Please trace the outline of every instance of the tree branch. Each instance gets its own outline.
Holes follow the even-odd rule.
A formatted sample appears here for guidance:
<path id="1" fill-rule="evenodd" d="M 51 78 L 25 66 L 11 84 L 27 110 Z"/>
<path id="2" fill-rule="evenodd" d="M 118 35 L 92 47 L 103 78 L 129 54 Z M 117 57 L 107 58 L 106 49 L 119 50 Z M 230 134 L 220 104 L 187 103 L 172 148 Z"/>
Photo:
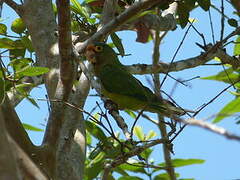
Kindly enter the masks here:
<path id="1" fill-rule="evenodd" d="M 29 156 L 31 156 L 32 153 L 36 153 L 34 151 L 34 146 L 29 138 L 20 121 L 15 111 L 11 105 L 7 96 L 6 97 L 4 102 L 1 106 L 1 109 L 6 128 L 9 134 L 14 140 L 28 155 Z"/>
<path id="2" fill-rule="evenodd" d="M 143 0 L 135 3 L 118 16 L 105 25 L 104 27 L 97 32 L 87 40 L 83 43 L 77 43 L 76 46 L 76 50 L 80 53 L 82 53 L 88 44 L 90 43 L 98 40 L 117 29 L 117 27 L 118 27 L 123 24 L 131 18 L 140 12 L 156 4 L 166 3 L 170 3 L 169 4 L 174 1 L 172 0 Z"/>
<path id="3" fill-rule="evenodd" d="M 104 180 L 106 180 L 111 170 L 112 169 L 124 163 L 131 157 L 138 155 L 145 150 L 150 148 L 158 144 L 166 143 L 168 142 L 164 139 L 158 139 L 154 140 L 149 143 L 143 144 L 145 145 L 135 147 L 135 148 L 128 152 L 124 153 L 124 154 L 117 157 L 111 162 L 105 164 L 104 170 L 102 178 Z"/>
<path id="4" fill-rule="evenodd" d="M 14 151 L 16 158 L 17 163 L 21 173 L 25 180 L 26 179 L 43 180 L 47 180 L 46 176 L 41 172 L 37 165 L 33 163 L 33 162 L 30 158 L 18 145 L 9 135 L 8 138 L 9 142 L 14 150 Z"/>
<path id="5" fill-rule="evenodd" d="M 171 180 L 176 180 L 175 170 L 173 166 L 172 165 L 171 157 L 171 153 L 168 147 L 168 144 L 164 143 L 163 144 L 162 148 L 163 150 L 163 154 L 164 158 L 167 168 L 166 170 Z M 161 40 L 160 36 L 160 32 L 158 31 L 155 32 L 154 41 L 154 46 L 152 58 L 152 64 L 153 66 L 157 65 L 160 59 L 160 51 L 159 53 Z M 158 114 L 158 127 L 160 131 L 161 135 L 161 138 L 168 140 L 169 140 L 169 137 L 168 137 L 166 124 L 164 122 L 164 116 L 160 114 Z M 161 86 L 159 74 L 155 74 L 153 75 L 154 87 L 154 91 L 157 96 L 162 99 L 162 96 L 160 90 L 161 90 Z"/>
<path id="6" fill-rule="evenodd" d="M 126 67 L 130 73 L 135 74 L 150 74 L 161 73 L 174 72 L 181 71 L 187 69 L 193 68 L 198 66 L 203 65 L 209 61 L 210 61 L 215 57 L 219 57 L 224 64 L 230 64 L 235 68 L 240 67 L 240 62 L 235 58 L 229 55 L 221 49 L 217 49 L 216 52 L 212 52 L 212 49 L 216 46 L 212 46 L 206 52 L 201 54 L 201 55 L 186 59 L 177 61 L 170 64 L 170 63 L 159 62 L 159 63 L 155 65 L 139 64 L 127 65 Z"/>
<path id="7" fill-rule="evenodd" d="M 58 16 L 58 21 L 59 41 L 59 52 L 61 57 L 60 70 L 60 76 L 63 86 L 63 90 L 66 91 L 63 96 L 63 100 L 67 100 L 70 92 L 72 88 L 74 76 L 74 63 L 73 59 L 74 59 L 72 46 L 71 25 L 70 8 L 70 4 L 69 0 L 64 1 L 60 1 L 58 0 L 57 2 Z"/>
<path id="8" fill-rule="evenodd" d="M 1 129 L 0 134 L 0 165 L 1 163 L 0 170 L 0 179 L 21 179 L 20 176 L 21 178 L 20 172 L 17 165 L 16 160 L 15 153 L 14 155 L 13 149 L 10 145 L 9 141 L 8 140 L 8 136 L 7 131 L 5 127 L 4 117 L 1 111 L 2 107 L 0 110 L 0 125 Z"/>
<path id="9" fill-rule="evenodd" d="M 193 126 L 197 126 L 210 131 L 217 134 L 221 135 L 229 139 L 240 141 L 240 136 L 234 134 L 229 132 L 225 129 L 214 124 L 207 122 L 206 122 L 202 120 L 198 120 L 194 118 L 190 118 L 185 120 L 177 117 L 173 117 L 174 120 L 180 122 L 185 123 L 183 124 L 188 124 Z"/>
<path id="10" fill-rule="evenodd" d="M 20 15 L 21 15 L 22 11 L 23 11 L 22 6 L 18 4 L 12 0 L 3 0 L 3 2 L 4 2 L 10 7 L 14 10 Z"/>
<path id="11" fill-rule="evenodd" d="M 68 101 L 69 96 L 71 92 L 74 78 L 75 74 L 74 59 L 73 54 L 70 24 L 71 23 L 70 12 L 70 4 L 69 0 L 65 1 L 58 0 L 57 3 L 58 14 L 58 18 L 59 40 L 60 66 L 60 78 L 58 78 L 58 82 L 55 95 L 55 99 L 63 100 L 64 101 Z M 51 114 L 50 114 L 46 131 L 44 138 L 43 143 L 48 145 L 51 149 L 51 157 L 49 157 L 51 167 L 49 168 L 51 177 L 56 179 L 57 152 L 61 138 L 61 132 L 64 122 L 66 118 L 65 113 L 66 115 L 66 108 L 65 104 L 60 102 L 61 103 L 53 103 L 51 108 L 52 108 Z"/>

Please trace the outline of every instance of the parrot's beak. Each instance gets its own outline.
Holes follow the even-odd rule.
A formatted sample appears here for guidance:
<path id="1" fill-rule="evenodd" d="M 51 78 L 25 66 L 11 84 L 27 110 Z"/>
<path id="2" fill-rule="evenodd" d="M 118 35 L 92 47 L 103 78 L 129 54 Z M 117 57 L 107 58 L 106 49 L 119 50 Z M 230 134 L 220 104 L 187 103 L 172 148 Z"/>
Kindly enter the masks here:
<path id="1" fill-rule="evenodd" d="M 85 52 L 85 56 L 87 57 L 88 61 L 89 61 L 93 64 L 94 64 L 96 63 L 96 59 L 95 55 L 96 57 L 95 46 L 93 44 L 89 44 L 91 45 L 88 45 Z"/>

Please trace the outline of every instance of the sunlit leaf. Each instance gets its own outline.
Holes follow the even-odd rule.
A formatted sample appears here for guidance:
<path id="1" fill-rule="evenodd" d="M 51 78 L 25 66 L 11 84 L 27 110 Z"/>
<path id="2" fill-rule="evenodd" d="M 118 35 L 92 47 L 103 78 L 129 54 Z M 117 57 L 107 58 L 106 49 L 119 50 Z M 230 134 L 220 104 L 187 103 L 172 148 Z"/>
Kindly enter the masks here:
<path id="1" fill-rule="evenodd" d="M 44 130 L 31 125 L 30 124 L 22 123 L 23 126 L 25 130 L 37 131 L 41 131 L 39 132 L 43 131 L 44 131 Z"/>
<path id="2" fill-rule="evenodd" d="M 22 19 L 20 18 L 15 19 L 12 23 L 11 28 L 12 31 L 19 34 L 23 33 L 26 28 L 26 26 Z"/>
<path id="3" fill-rule="evenodd" d="M 238 36 L 235 42 L 236 43 L 234 47 L 234 56 L 236 56 L 240 55 L 240 36 Z"/>
<path id="4" fill-rule="evenodd" d="M 238 112 L 240 112 L 240 98 L 237 98 L 235 99 L 230 102 L 218 113 L 216 117 L 213 121 L 213 123 L 217 123 L 221 121 L 223 119 L 234 114 Z"/>
<path id="5" fill-rule="evenodd" d="M 14 41 L 8 38 L 0 38 L 0 48 L 11 49 L 15 49 L 15 45 Z"/>
<path id="6" fill-rule="evenodd" d="M 215 75 L 201 78 L 201 79 L 210 80 L 223 81 L 221 82 L 229 83 L 231 84 L 235 82 L 239 79 L 239 75 L 236 73 L 233 72 L 235 71 L 231 68 L 228 68 L 230 69 L 226 69 L 225 71 L 222 71 Z"/>
<path id="7" fill-rule="evenodd" d="M 0 23 L 0 33 L 1 35 L 5 35 L 7 32 L 7 26 L 4 24 Z"/>
<path id="8" fill-rule="evenodd" d="M 71 6 L 72 10 L 76 13 L 81 15 L 88 19 L 89 19 L 89 15 L 85 8 L 81 6 L 81 4 L 76 0 L 71 0 L 71 4 L 72 2 L 73 6 Z"/>
<path id="9" fill-rule="evenodd" d="M 142 129 L 143 128 L 139 126 L 135 126 L 133 132 L 138 138 L 138 139 L 142 141 L 145 140 L 144 134 Z"/>
<path id="10" fill-rule="evenodd" d="M 91 135 L 87 130 L 86 132 L 86 141 L 87 145 L 91 145 L 92 143 L 92 139 Z"/>
<path id="11" fill-rule="evenodd" d="M 205 160 L 199 159 L 173 159 L 172 161 L 172 165 L 175 167 L 180 167 L 190 165 L 197 164 L 201 164 L 205 162 Z"/>
<path id="12" fill-rule="evenodd" d="M 44 74 L 48 72 L 49 72 L 49 68 L 43 67 L 38 67 L 26 66 L 26 67 L 21 70 L 20 70 L 17 72 L 15 73 L 23 76 L 36 76 Z"/>
<path id="13" fill-rule="evenodd" d="M 148 140 L 156 136 L 157 134 L 155 131 L 151 130 L 150 130 L 146 136 L 145 140 Z"/>

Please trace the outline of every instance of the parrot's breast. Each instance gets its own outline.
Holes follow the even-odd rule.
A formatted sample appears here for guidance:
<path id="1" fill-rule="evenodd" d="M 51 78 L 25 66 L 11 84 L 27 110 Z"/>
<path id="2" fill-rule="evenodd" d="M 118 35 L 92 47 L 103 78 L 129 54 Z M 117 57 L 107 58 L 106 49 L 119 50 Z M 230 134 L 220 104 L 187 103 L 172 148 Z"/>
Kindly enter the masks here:
<path id="1" fill-rule="evenodd" d="M 104 96 L 109 98 L 110 99 L 115 103 L 118 105 L 118 109 L 130 109 L 135 111 L 138 110 L 144 109 L 146 105 L 146 102 L 144 102 L 136 98 L 130 97 L 125 95 L 114 93 L 109 92 L 105 90 L 102 90 L 102 92 Z"/>

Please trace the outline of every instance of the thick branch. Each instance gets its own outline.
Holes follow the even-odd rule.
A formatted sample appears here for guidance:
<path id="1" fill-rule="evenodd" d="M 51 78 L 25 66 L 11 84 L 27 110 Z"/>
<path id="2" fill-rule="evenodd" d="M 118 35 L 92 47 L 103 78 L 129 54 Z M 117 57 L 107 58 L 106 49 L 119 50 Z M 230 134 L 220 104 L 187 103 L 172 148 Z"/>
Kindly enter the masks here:
<path id="1" fill-rule="evenodd" d="M 20 121 L 15 111 L 11 105 L 8 98 L 6 97 L 4 102 L 1 106 L 2 113 L 6 128 L 9 134 L 20 147 L 21 147 L 30 157 L 32 153 L 34 153 L 33 149 L 34 147 L 29 138 Z"/>
<path id="2" fill-rule="evenodd" d="M 74 74 L 73 53 L 72 45 L 71 26 L 70 8 L 70 4 L 69 0 L 65 1 L 57 1 L 58 14 L 58 18 L 59 44 L 59 52 L 61 57 L 60 70 L 60 76 L 63 86 L 63 90 L 66 91 L 63 97 L 63 100 L 67 100 L 68 95 L 71 90 L 73 81 Z"/>
<path id="3" fill-rule="evenodd" d="M 76 45 L 76 48 L 79 53 L 82 53 L 88 44 L 94 41 L 98 40 L 117 29 L 119 26 L 123 24 L 131 18 L 140 12 L 156 4 L 166 3 L 170 3 L 173 1 L 171 0 L 143 0 L 135 3 L 118 16 L 105 25 L 102 29 L 97 32 L 87 40 L 83 43 L 79 44 Z"/>
<path id="4" fill-rule="evenodd" d="M 0 125 L 1 129 L 0 134 L 0 165 L 0 179 L 21 179 L 19 170 L 17 166 L 15 155 L 13 151 L 13 149 L 10 145 L 9 141 L 8 140 L 8 136 L 7 131 L 5 127 L 4 117 L 0 108 Z"/>
<path id="5" fill-rule="evenodd" d="M 47 180 L 47 179 L 43 173 L 40 170 L 33 162 L 30 158 L 18 145 L 11 137 L 8 137 L 9 141 L 11 145 L 14 150 L 14 151 L 16 158 L 17 163 L 21 173 L 25 180 L 26 179 L 43 180 Z"/>
<path id="6" fill-rule="evenodd" d="M 223 50 L 219 49 L 218 48 L 216 52 L 212 52 L 211 49 L 216 46 L 212 46 L 209 50 L 202 54 L 198 56 L 182 60 L 177 61 L 170 64 L 170 63 L 159 62 L 157 65 L 138 64 L 130 65 L 126 66 L 129 72 L 133 74 L 149 74 L 173 72 L 181 71 L 187 69 L 193 68 L 198 66 L 203 65 L 209 61 L 210 61 L 215 57 L 219 57 L 225 65 L 226 64 L 231 64 L 234 68 L 240 67 L 240 63 L 238 60 L 224 52 Z"/>

